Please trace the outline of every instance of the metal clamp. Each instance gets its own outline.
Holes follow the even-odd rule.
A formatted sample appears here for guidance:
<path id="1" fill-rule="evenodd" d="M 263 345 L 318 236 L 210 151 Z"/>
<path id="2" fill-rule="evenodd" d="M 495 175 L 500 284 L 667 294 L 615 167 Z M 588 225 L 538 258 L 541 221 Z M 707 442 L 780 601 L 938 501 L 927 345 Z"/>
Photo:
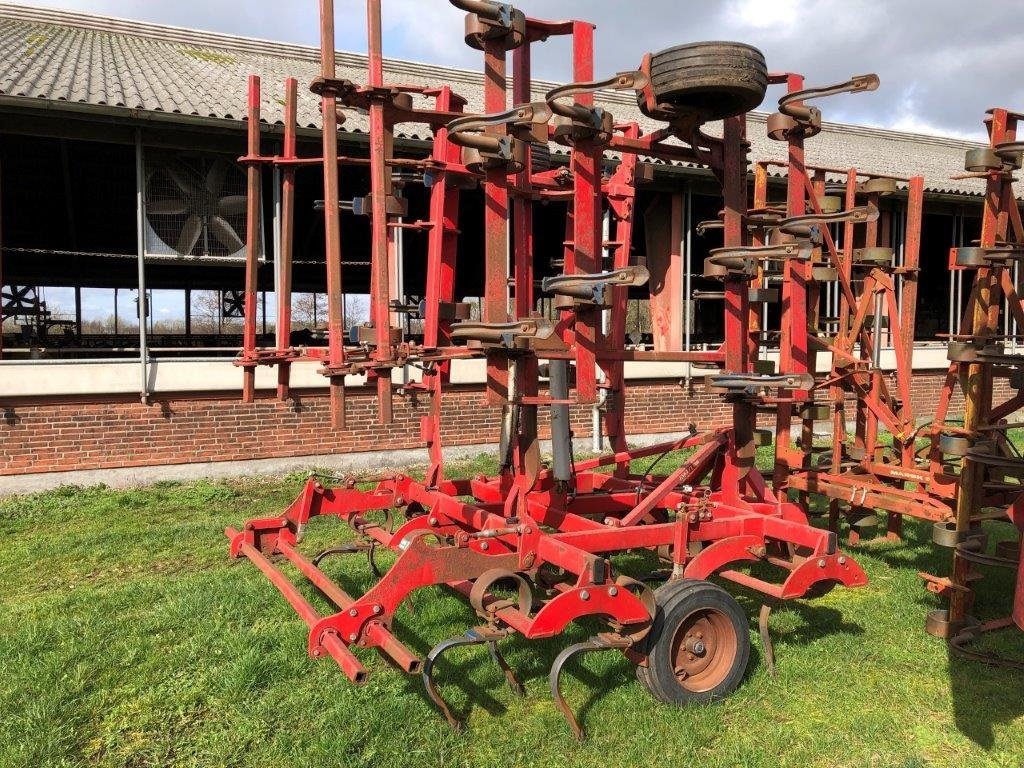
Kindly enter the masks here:
<path id="1" fill-rule="evenodd" d="M 805 106 L 803 101 L 846 93 L 853 93 L 875 91 L 881 82 L 876 74 L 853 76 L 849 81 L 826 87 L 809 88 L 787 94 L 779 99 L 779 112 L 769 116 L 767 123 L 769 139 L 786 142 L 792 136 L 800 136 L 806 138 L 816 135 L 821 132 L 821 112 L 817 107 Z"/>
<path id="2" fill-rule="evenodd" d="M 649 279 L 649 272 L 645 267 L 637 265 L 603 273 L 579 275 L 564 275 L 545 277 L 542 282 L 542 291 L 572 299 L 573 303 L 604 307 L 609 306 L 610 297 L 608 293 L 608 288 L 625 287 L 638 287 L 646 284 Z"/>
<path id="3" fill-rule="evenodd" d="M 811 256 L 811 245 L 805 241 L 783 243 L 775 245 L 727 247 L 712 249 L 704 264 L 704 277 L 721 279 L 736 278 L 747 278 L 756 276 L 757 263 L 764 261 L 784 261 L 792 259 L 807 261 Z"/>
<path id="4" fill-rule="evenodd" d="M 526 165 L 526 142 L 547 143 L 547 133 L 546 126 L 552 115 L 550 108 L 543 101 L 518 106 L 504 112 L 485 115 L 471 115 L 453 120 L 447 126 L 448 138 L 452 143 L 465 148 L 464 163 L 475 171 L 502 168 L 511 173 L 521 171 Z M 488 127 L 505 126 L 507 134 L 503 136 L 484 132 Z"/>
<path id="5" fill-rule="evenodd" d="M 453 339 L 462 339 L 511 348 L 520 347 L 523 340 L 534 339 L 546 339 L 554 334 L 554 325 L 548 321 L 533 319 L 525 319 L 508 323 L 487 323 L 475 321 L 465 321 L 453 325 L 451 333 Z"/>
<path id="6" fill-rule="evenodd" d="M 710 392 L 719 394 L 732 395 L 738 395 L 747 397 L 756 396 L 763 390 L 773 387 L 795 390 L 809 390 L 815 385 L 814 375 L 808 374 L 761 375 L 729 373 L 705 376 L 705 382 Z"/>
<path id="7" fill-rule="evenodd" d="M 604 142 L 609 141 L 614 127 L 614 116 L 602 108 L 563 102 L 559 100 L 577 95 L 591 93 L 602 89 L 643 91 L 650 79 L 644 72 L 638 70 L 618 73 L 612 77 L 602 80 L 568 84 L 550 90 L 545 96 L 546 104 L 556 116 L 554 137 L 571 144 L 575 141 L 585 139 L 594 139 Z"/>
<path id="8" fill-rule="evenodd" d="M 465 23 L 465 43 L 476 50 L 483 50 L 487 44 L 500 45 L 502 49 L 508 51 L 519 47 L 526 41 L 527 25 L 525 14 L 511 5 L 490 0 L 450 0 L 452 5 L 467 12 Z"/>

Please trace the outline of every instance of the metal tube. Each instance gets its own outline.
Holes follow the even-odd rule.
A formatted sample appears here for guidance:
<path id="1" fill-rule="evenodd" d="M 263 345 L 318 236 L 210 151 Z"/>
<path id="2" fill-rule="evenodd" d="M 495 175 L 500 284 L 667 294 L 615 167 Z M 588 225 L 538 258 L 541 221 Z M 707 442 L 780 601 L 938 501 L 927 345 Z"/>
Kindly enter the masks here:
<path id="1" fill-rule="evenodd" d="M 550 411 L 553 460 L 553 474 L 556 479 L 567 483 L 572 479 L 571 470 L 572 444 L 569 405 L 551 405 Z M 568 373 L 568 360 L 550 360 L 549 365 L 549 390 L 552 400 L 567 400 L 569 396 Z M 595 407 L 597 413 L 596 434 L 600 440 L 600 411 Z"/>
<path id="2" fill-rule="evenodd" d="M 148 308 L 145 281 L 145 183 L 144 158 L 141 128 L 136 133 L 136 174 L 137 196 L 137 237 L 138 283 L 139 333 L 139 352 L 141 384 L 140 397 L 142 403 L 147 405 L 149 399 L 147 334 L 145 321 Z"/>
<path id="3" fill-rule="evenodd" d="M 692 193 L 688 182 L 684 190 L 684 209 L 685 213 L 683 225 L 685 234 L 684 265 L 684 293 L 682 305 L 684 312 L 684 351 L 691 352 L 692 324 L 692 313 L 691 309 L 692 295 L 692 258 L 691 254 L 692 234 Z M 687 364 L 685 380 L 688 387 L 692 377 L 692 365 Z"/>

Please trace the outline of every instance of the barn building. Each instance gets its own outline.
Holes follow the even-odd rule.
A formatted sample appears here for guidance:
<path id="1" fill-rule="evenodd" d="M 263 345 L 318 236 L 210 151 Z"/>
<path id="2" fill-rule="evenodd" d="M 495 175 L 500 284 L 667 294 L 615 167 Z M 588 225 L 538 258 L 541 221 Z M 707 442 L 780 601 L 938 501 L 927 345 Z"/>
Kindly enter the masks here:
<path id="1" fill-rule="evenodd" d="M 275 401 L 273 372 L 260 371 L 256 403 L 241 403 L 241 371 L 231 364 L 241 345 L 239 298 L 244 276 L 245 182 L 237 158 L 245 152 L 246 79 L 252 73 L 263 79 L 264 151 L 272 154 L 281 143 L 283 81 L 291 75 L 308 84 L 319 72 L 318 49 L 0 2 L 0 279 L 3 291 L 0 402 L 4 423 L 0 476 L 47 474 L 50 483 L 76 479 L 82 470 L 137 472 L 144 467 L 214 463 L 216 472 L 238 466 L 329 465 L 368 451 L 399 451 L 403 459 L 415 458 L 424 403 L 413 397 L 398 398 L 393 425 L 377 425 L 372 391 L 352 387 L 346 431 L 328 428 L 326 381 L 312 362 L 293 366 L 291 400 Z M 926 179 L 914 388 L 923 413 L 932 405 L 947 368 L 944 340 L 964 299 L 959 279 L 947 269 L 949 247 L 968 243 L 979 235 L 982 185 L 976 180 L 953 180 L 972 142 L 830 123 L 808 146 L 808 163 Z M 720 398 L 704 394 L 699 375 L 684 364 L 631 363 L 627 426 L 637 436 L 684 431 L 692 421 L 705 427 L 726 414 Z M 297 343 L 316 344 L 325 323 L 321 174 L 314 165 L 298 175 L 292 334 Z M 689 267 L 688 295 L 705 287 L 700 275 L 704 254 L 716 245 L 714 232 L 698 237 L 696 223 L 715 217 L 722 201 L 706 169 L 661 165 L 639 201 L 648 206 L 667 194 L 680 200 L 680 256 Z M 455 386 L 446 400 L 447 444 L 468 449 L 497 439 L 496 411 L 480 407 L 484 371 L 470 360 L 455 369 Z M 368 220 L 347 212 L 342 221 L 346 311 L 354 324 L 366 312 Z M 273 334 L 278 187 L 269 168 L 263 177 L 260 330 Z M 451 85 L 479 111 L 483 89 L 478 73 L 389 60 L 385 69 L 392 80 Z M 482 264 L 466 256 L 481 237 L 482 197 L 463 194 L 463 232 L 458 294 L 471 302 L 482 293 Z M 685 301 L 682 322 L 692 348 L 721 342 L 721 314 Z M 420 298 L 425 245 L 411 235 L 402 241 L 400 297 L 412 305 Z M 299 108 L 300 156 L 319 155 L 319 101 L 302 87 Z M 750 160 L 782 159 L 783 147 L 766 139 L 764 113 L 749 118 Z M 365 118 L 353 112 L 341 127 L 344 154 L 366 155 Z M 620 120 L 650 125 L 626 94 L 603 94 L 598 100 Z M 341 179 L 343 200 L 367 194 L 366 172 L 347 168 Z M 365 82 L 364 55 L 339 53 L 339 77 Z M 535 253 L 537 276 L 554 273 L 560 237 Z M 566 211 L 555 204 L 537 214 L 538 231 L 561 231 Z M 592 440 L 590 410 L 579 409 L 573 416 L 576 437 Z M 429 134 L 401 133 L 400 150 L 426 149 Z M 411 217 L 426 206 L 422 187 L 407 184 Z M 628 329 L 640 343 L 649 330 L 638 308 Z M 906 206 L 899 192 L 884 202 L 898 222 Z M 893 226 L 890 242 L 899 252 L 901 231 Z M 554 84 L 535 83 L 538 96 Z M 642 256 L 643 232 L 633 247 Z"/>

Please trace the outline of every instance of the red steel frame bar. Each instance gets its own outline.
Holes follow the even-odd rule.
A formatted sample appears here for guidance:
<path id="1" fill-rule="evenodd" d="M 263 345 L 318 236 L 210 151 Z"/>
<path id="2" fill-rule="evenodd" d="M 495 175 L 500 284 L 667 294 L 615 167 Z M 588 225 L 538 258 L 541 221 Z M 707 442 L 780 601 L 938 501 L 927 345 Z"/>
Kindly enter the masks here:
<path id="1" fill-rule="evenodd" d="M 342 259 L 340 213 L 340 194 L 338 160 L 337 118 L 338 100 L 333 91 L 326 89 L 321 96 L 322 128 L 323 135 L 324 203 L 328 308 L 328 349 L 325 369 L 329 377 L 330 405 L 333 426 L 342 430 L 346 427 L 344 369 L 346 358 L 344 344 L 343 312 Z M 333 80 L 336 76 L 334 0 L 320 0 L 321 48 L 321 77 Z"/>
<path id="2" fill-rule="evenodd" d="M 368 0 L 369 86 L 359 87 L 335 79 L 333 2 L 321 0 L 323 148 L 329 331 L 324 371 L 330 378 L 335 417 L 344 421 L 344 374 L 363 370 L 376 380 L 381 420 L 391 419 L 391 368 L 410 362 L 423 366 L 426 382 L 413 388 L 430 392 L 432 407 L 420 426 L 432 460 L 425 483 L 398 474 L 381 479 L 373 491 L 358 490 L 355 480 L 327 489 L 314 477 L 283 515 L 247 521 L 243 530 L 227 529 L 232 555 L 248 557 L 268 576 L 309 626 L 309 652 L 331 655 L 356 683 L 366 678 L 352 647 L 376 648 L 406 671 L 417 671 L 421 662 L 392 632 L 395 609 L 411 591 L 442 583 L 466 595 L 492 631 L 517 632 L 528 638 L 550 637 L 581 616 L 605 616 L 617 648 L 630 648 L 653 621 L 647 588 L 616 579 L 605 554 L 637 549 L 667 547 L 675 575 L 699 580 L 715 574 L 777 600 L 799 597 L 821 582 L 858 586 L 867 580 L 859 566 L 838 550 L 835 533 L 810 526 L 803 508 L 777 495 L 753 464 L 757 398 L 734 398 L 732 426 L 642 450 L 626 449 L 624 361 L 647 359 L 720 362 L 729 375 L 751 374 L 758 349 L 753 342 L 749 276 L 725 278 L 726 341 L 716 353 L 624 350 L 627 288 L 614 288 L 610 330 L 603 334 L 598 301 L 566 310 L 547 347 L 464 347 L 454 344 L 454 285 L 460 180 L 481 177 L 466 167 L 446 123 L 461 113 L 465 102 L 449 90 L 384 85 L 379 0 Z M 636 124 L 616 126 L 611 136 L 574 137 L 568 171 L 571 190 L 544 173 L 492 166 L 482 174 L 485 209 L 484 323 L 499 324 L 507 320 L 509 205 L 516 230 L 512 241 L 516 318 L 528 319 L 533 309 L 533 254 L 532 199 L 571 199 L 563 276 L 594 276 L 602 270 L 605 247 L 614 248 L 613 267 L 629 267 L 639 155 L 701 163 L 710 167 L 723 186 L 725 247 L 747 247 L 746 117 L 726 117 L 722 139 L 685 133 L 677 124 L 644 136 Z M 391 191 L 393 124 L 406 121 L 427 123 L 435 133 L 429 160 L 400 161 L 431 177 L 430 222 L 408 225 L 428 232 L 428 271 L 423 345 L 403 344 L 397 360 L 390 329 L 389 261 L 392 233 L 387 210 Z M 372 353 L 347 355 L 343 345 L 337 127 L 339 102 L 348 107 L 365 105 L 370 116 Z M 508 407 L 510 464 L 499 477 L 445 480 L 441 450 L 441 400 L 453 358 L 487 357 L 489 398 Z M 575 404 L 597 401 L 599 364 L 608 400 L 604 421 L 615 453 L 576 465 L 571 489 L 538 461 L 537 409 L 565 403 L 537 393 L 541 359 L 576 362 Z M 398 557 L 376 585 L 357 599 L 344 592 L 296 548 L 312 517 L 336 517 L 348 524 L 367 546 L 389 547 Z M 572 34 L 574 80 L 593 82 L 593 25 L 578 21 L 553 23 L 530 19 L 514 57 L 515 101 L 530 99 L 530 43 L 550 36 Z M 535 610 L 501 601 L 489 593 L 490 579 L 536 574 L 545 565 L 565 573 Z M 484 36 L 485 114 L 504 112 L 507 39 Z M 809 264 L 786 263 L 791 328 L 804 329 L 814 295 Z M 321 617 L 267 557 L 281 554 L 338 607 L 338 612 Z M 804 213 L 808 179 L 803 164 L 802 138 L 790 142 L 790 216 Z M 631 460 L 695 448 L 681 467 L 663 477 L 631 474 Z M 783 340 L 784 372 L 811 372 L 807 334 L 790 332 Z M 734 569 L 749 562 L 763 562 L 782 570 L 781 584 Z M 400 107 L 396 92 L 434 96 L 433 112 Z M 407 514 L 395 532 L 367 515 L 395 509 Z M 623 158 L 607 183 L 602 178 L 605 151 L 619 151 Z M 601 222 L 605 196 L 613 213 L 614 236 L 603 242 Z M 799 390 L 767 402 L 780 402 L 780 428 L 783 410 L 809 395 Z M 575 93 L 577 107 L 593 107 L 593 93 Z M 458 4 L 494 13 L 494 5 L 463 0 Z M 287 140 L 281 163 L 299 163 Z M 694 142 L 691 148 L 664 143 L 673 135 Z M 787 77 L 790 92 L 803 86 L 801 77 Z M 774 556 L 793 548 L 808 557 Z M 485 135 L 509 130 L 492 124 Z M 802 455 L 787 448 L 786 460 Z"/>
<path id="3" fill-rule="evenodd" d="M 389 245 L 393 234 L 388 227 L 387 201 L 392 189 L 390 169 L 386 165 L 393 141 L 393 128 L 385 116 L 385 104 L 383 98 L 371 98 L 369 110 L 371 202 L 371 315 L 376 337 L 374 359 L 383 365 L 372 370 L 376 381 L 379 423 L 388 424 L 393 421 L 393 402 L 390 370 L 392 361 L 389 256 Z M 380 0 L 367 0 L 369 68 L 369 85 L 371 89 L 382 89 L 384 85 Z"/>
<path id="4" fill-rule="evenodd" d="M 260 154 L 260 78 L 253 75 L 248 79 L 248 122 L 247 127 L 249 160 L 246 165 L 247 187 L 247 226 L 245 250 L 246 254 L 246 266 L 244 296 L 244 309 L 243 356 L 249 361 L 256 353 L 256 318 L 259 258 L 260 228 L 261 224 L 260 211 L 260 167 L 256 159 Z M 253 402 L 255 398 L 255 365 L 246 365 L 243 369 L 243 402 Z"/>
<path id="5" fill-rule="evenodd" d="M 278 281 L 276 338 L 278 350 L 282 351 L 291 348 L 290 338 L 292 318 L 291 310 L 292 282 L 292 266 L 294 246 L 294 228 L 296 167 L 290 163 L 297 159 L 297 79 L 288 77 L 285 86 L 284 131 L 282 159 L 288 162 L 282 170 L 280 240 L 277 256 Z M 279 365 L 277 394 L 280 401 L 287 400 L 289 396 L 291 363 L 283 360 Z"/>

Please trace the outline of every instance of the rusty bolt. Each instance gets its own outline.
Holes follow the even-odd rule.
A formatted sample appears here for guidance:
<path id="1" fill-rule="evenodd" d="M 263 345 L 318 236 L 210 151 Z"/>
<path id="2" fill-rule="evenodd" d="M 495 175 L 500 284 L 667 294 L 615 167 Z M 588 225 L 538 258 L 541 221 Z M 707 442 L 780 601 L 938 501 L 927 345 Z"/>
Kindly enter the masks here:
<path id="1" fill-rule="evenodd" d="M 349 611 L 349 616 L 354 617 L 358 616 L 358 610 L 355 608 L 351 608 Z"/>
<path id="2" fill-rule="evenodd" d="M 250 531 L 254 529 L 254 526 L 250 523 L 246 523 L 245 525 L 245 529 Z"/>
<path id="3" fill-rule="evenodd" d="M 524 557 L 524 567 L 528 568 L 532 567 L 535 561 L 535 556 L 532 552 Z"/>

